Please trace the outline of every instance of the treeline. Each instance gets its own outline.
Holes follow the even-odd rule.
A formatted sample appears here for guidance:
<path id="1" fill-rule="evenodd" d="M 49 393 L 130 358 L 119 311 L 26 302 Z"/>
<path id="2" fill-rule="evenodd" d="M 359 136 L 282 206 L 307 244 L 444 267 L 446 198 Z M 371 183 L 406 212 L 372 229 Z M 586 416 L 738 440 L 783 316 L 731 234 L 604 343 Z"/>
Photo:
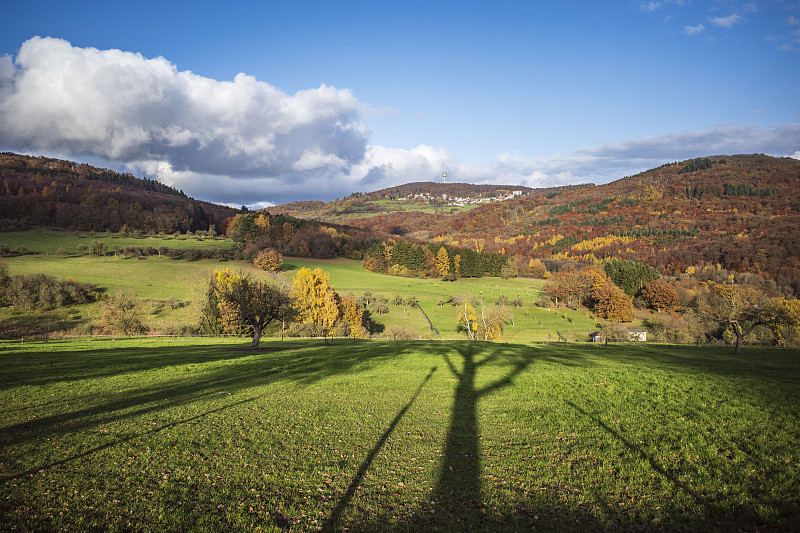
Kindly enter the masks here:
<path id="1" fill-rule="evenodd" d="M 5 152 L 0 154 L 0 167 L 26 174 L 33 172 L 39 175 L 50 176 L 58 176 L 66 171 L 72 172 L 85 179 L 102 181 L 130 188 L 189 198 L 184 192 L 155 180 L 147 178 L 138 178 L 129 173 L 120 173 L 107 169 L 98 168 L 87 164 L 79 164 L 69 161 L 43 157 L 34 157 Z"/>
<path id="2" fill-rule="evenodd" d="M 707 158 L 703 158 L 699 159 L 688 160 L 678 172 L 680 174 L 694 172 L 713 168 L 717 164 L 726 164 L 726 159 L 721 159 L 716 162 Z"/>
<path id="3" fill-rule="evenodd" d="M 505 268 L 509 266 L 509 260 L 505 255 L 494 253 L 484 253 L 469 249 L 432 244 L 417 244 L 407 241 L 390 239 L 384 242 L 375 242 L 367 251 L 362 263 L 364 268 L 371 271 L 407 277 L 440 277 L 451 280 L 461 277 L 502 276 Z"/>
<path id="4" fill-rule="evenodd" d="M 299 257 L 308 257 L 326 259 L 345 257 L 356 260 L 361 260 L 366 250 L 376 238 L 368 231 L 346 226 L 324 224 L 314 221 L 304 220 L 281 214 L 273 215 L 266 211 L 237 215 L 225 221 L 220 229 L 222 233 L 242 245 L 243 258 L 251 262 L 261 250 L 273 249 L 284 255 Z"/>

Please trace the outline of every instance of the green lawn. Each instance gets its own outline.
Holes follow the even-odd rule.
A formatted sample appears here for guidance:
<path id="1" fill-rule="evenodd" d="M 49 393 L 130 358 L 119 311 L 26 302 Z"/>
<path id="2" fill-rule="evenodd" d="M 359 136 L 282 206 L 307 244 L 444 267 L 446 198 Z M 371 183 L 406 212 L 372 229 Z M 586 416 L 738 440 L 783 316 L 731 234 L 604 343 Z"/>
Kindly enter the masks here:
<path id="1" fill-rule="evenodd" d="M 3 530 L 250 531 L 306 531 L 318 529 L 360 531 L 596 531 L 600 530 L 797 531 L 800 523 L 800 352 L 789 350 L 746 348 L 739 358 L 719 349 L 664 346 L 538 346 L 508 343 L 343 341 L 327 346 L 318 341 L 266 342 L 262 351 L 250 352 L 241 341 L 182 339 L 119 339 L 0 344 L 0 512 Z"/>
<path id="2" fill-rule="evenodd" d="M 214 269 L 227 268 L 245 272 L 267 279 L 269 275 L 244 262 L 222 262 L 214 260 L 186 261 L 155 256 L 139 259 L 110 256 L 102 257 L 74 256 L 63 257 L 41 254 L 2 258 L 3 262 L 7 264 L 12 275 L 43 273 L 62 279 L 72 278 L 79 282 L 89 282 L 111 295 L 120 290 L 131 291 L 152 305 L 174 299 L 180 304 L 177 308 L 163 307 L 160 312 L 147 317 L 147 322 L 157 330 L 173 329 L 196 324 L 199 319 L 199 306 L 205 281 Z M 99 315 L 98 304 L 76 307 L 86 323 Z M 0 309 L 0 320 L 9 319 L 19 314 L 9 309 Z M 59 315 L 66 311 L 58 311 L 50 314 Z"/>

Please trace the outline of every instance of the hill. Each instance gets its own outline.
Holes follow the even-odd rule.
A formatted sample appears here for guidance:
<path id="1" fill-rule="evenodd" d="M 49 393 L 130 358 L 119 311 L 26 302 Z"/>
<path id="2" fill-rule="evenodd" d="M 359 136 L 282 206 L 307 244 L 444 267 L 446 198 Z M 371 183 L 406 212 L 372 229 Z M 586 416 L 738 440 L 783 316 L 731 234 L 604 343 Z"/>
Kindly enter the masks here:
<path id="1" fill-rule="evenodd" d="M 441 211 L 421 214 L 405 211 L 350 218 L 348 224 L 452 245 L 499 252 L 516 259 L 522 268 L 531 259 L 591 262 L 610 257 L 637 258 L 668 274 L 681 274 L 689 267 L 720 266 L 731 270 L 759 273 L 800 294 L 800 189 L 800 160 L 759 155 L 734 155 L 709 157 L 670 164 L 606 184 L 534 190 L 516 198 L 480 206 L 468 211 L 451 214 Z"/>
<path id="2" fill-rule="evenodd" d="M 354 219 L 377 216 L 392 213 L 415 213 L 420 214 L 461 213 L 487 204 L 516 198 L 531 193 L 534 189 L 518 185 L 481 185 L 458 183 L 415 182 L 366 193 L 354 193 L 346 198 L 325 203 L 317 201 L 304 201 L 285 204 L 270 208 L 270 212 L 302 218 L 309 218 L 329 223 L 347 224 Z"/>
<path id="3" fill-rule="evenodd" d="M 224 220 L 236 213 L 235 209 L 193 199 L 180 191 L 156 181 L 63 160 L 6 153 L 1 153 L 0 161 L 0 230 L 39 226 L 85 231 L 118 231 L 123 227 L 149 233 L 166 233 L 210 230 L 212 226 L 219 228 Z"/>

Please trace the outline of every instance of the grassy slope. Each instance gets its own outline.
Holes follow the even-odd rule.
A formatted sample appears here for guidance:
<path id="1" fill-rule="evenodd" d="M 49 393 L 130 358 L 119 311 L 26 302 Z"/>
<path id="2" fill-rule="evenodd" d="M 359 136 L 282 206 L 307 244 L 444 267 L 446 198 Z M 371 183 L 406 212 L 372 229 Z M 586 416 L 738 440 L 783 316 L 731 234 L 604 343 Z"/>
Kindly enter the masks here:
<path id="1" fill-rule="evenodd" d="M 357 296 L 368 290 L 375 295 L 382 295 L 390 298 L 395 292 L 405 299 L 414 295 L 440 335 L 426 333 L 437 339 L 456 339 L 465 336 L 456 332 L 457 309 L 449 305 L 438 305 L 450 295 L 468 294 L 485 300 L 488 305 L 493 305 L 501 294 L 511 298 L 522 298 L 524 306 L 513 310 L 514 324 L 506 327 L 503 337 L 505 341 L 557 340 L 557 330 L 571 340 L 588 340 L 588 334 L 596 328 L 596 324 L 587 310 L 549 309 L 534 307 L 544 281 L 526 278 L 504 280 L 499 278 L 467 278 L 451 283 L 433 280 L 394 277 L 363 270 L 358 262 L 343 260 L 324 262 L 291 258 L 285 261 L 286 270 L 281 274 L 290 282 L 297 270 L 303 267 L 314 268 L 319 267 L 329 273 L 332 286 L 342 295 L 352 293 Z M 390 305 L 390 314 L 383 316 L 373 314 L 373 319 L 386 325 L 401 324 L 423 333 L 429 328 L 419 309 L 407 310 Z"/>
<path id="2" fill-rule="evenodd" d="M 141 298 L 153 302 L 174 299 L 184 304 L 176 309 L 164 307 L 159 313 L 148 317 L 149 324 L 156 329 L 171 330 L 198 322 L 202 282 L 216 268 L 231 268 L 264 278 L 270 277 L 245 262 L 193 261 L 180 261 L 154 256 L 141 259 L 115 257 L 59 256 L 52 253 L 60 247 L 71 251 L 95 238 L 104 239 L 111 246 L 129 241 L 142 246 L 231 246 L 229 241 L 162 240 L 155 238 L 130 239 L 78 236 L 68 232 L 34 231 L 0 235 L 0 242 L 6 242 L 13 249 L 20 245 L 26 246 L 31 255 L 3 258 L 12 274 L 42 273 L 94 284 L 111 294 L 119 290 L 131 290 Z M 438 304 L 449 296 L 466 293 L 483 299 L 492 306 L 501 293 L 510 298 L 521 297 L 524 303 L 523 307 L 513 310 L 514 324 L 506 327 L 503 340 L 515 342 L 557 340 L 557 330 L 572 340 L 586 340 L 588 334 L 597 327 L 587 310 L 545 309 L 533 307 L 544 281 L 524 278 L 504 280 L 497 278 L 463 279 L 453 283 L 432 280 L 401 278 L 364 271 L 358 262 L 344 260 L 330 261 L 291 259 L 285 260 L 285 270 L 280 274 L 290 283 L 300 267 L 321 268 L 330 274 L 332 285 L 342 295 L 353 294 L 357 296 L 367 291 L 388 297 L 398 292 L 403 298 L 416 297 L 439 335 L 433 334 L 420 310 L 391 306 L 388 314 L 371 316 L 381 330 L 387 331 L 394 325 L 402 325 L 422 338 L 457 339 L 465 337 L 456 331 L 457 309 L 451 306 Z M 31 317 L 6 309 L 0 311 L 0 320 L 19 321 L 21 330 L 26 322 L 49 320 L 55 328 L 61 324 L 74 327 L 88 322 L 99 314 L 95 305 L 78 307 L 71 312 L 36 313 Z"/>
<path id="3" fill-rule="evenodd" d="M 325 346 L 318 341 L 268 342 L 266 351 L 248 352 L 242 343 L 220 340 L 120 339 L 48 343 L 0 343 L 0 435 L 0 511 L 5 529 L 184 530 L 313 530 L 320 526 L 357 531 L 462 531 L 599 530 L 618 527 L 677 530 L 753 530 L 767 526 L 783 531 L 800 529 L 800 361 L 797 350 L 749 349 L 739 358 L 713 348 L 665 347 L 536 346 L 498 343 L 366 342 Z"/>
<path id="4" fill-rule="evenodd" d="M 32 231 L 0 233 L 0 244 L 6 244 L 10 250 L 15 250 L 21 246 L 26 247 L 29 253 L 36 253 L 53 254 L 62 248 L 70 254 L 78 254 L 78 248 L 81 244 L 88 246 L 95 240 L 105 242 L 109 253 L 113 253 L 115 247 L 122 248 L 128 246 L 151 246 L 155 248 L 164 247 L 178 249 L 216 247 L 229 248 L 235 246 L 234 242 L 229 240 L 188 237 L 184 234 L 177 238 L 172 235 L 161 237 L 121 237 L 117 233 L 107 237 L 105 233 L 98 233 L 94 234 L 52 230 L 30 230 Z"/>

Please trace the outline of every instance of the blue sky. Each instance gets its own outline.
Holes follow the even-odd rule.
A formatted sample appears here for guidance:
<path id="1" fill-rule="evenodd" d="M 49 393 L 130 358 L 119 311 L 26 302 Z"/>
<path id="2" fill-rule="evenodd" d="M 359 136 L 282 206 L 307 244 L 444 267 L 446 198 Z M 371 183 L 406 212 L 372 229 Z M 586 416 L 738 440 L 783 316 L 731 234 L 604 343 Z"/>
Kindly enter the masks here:
<path id="1" fill-rule="evenodd" d="M 519 183 L 535 187 L 587 182 L 602 183 L 670 161 L 708 155 L 758 152 L 781 156 L 800 156 L 800 1 L 711 0 L 512 2 L 190 2 L 30 2 L 0 3 L 6 25 L 0 36 L 0 149 L 62 157 L 158 178 L 204 200 L 255 206 L 301 199 L 328 199 L 405 182 L 435 180 L 445 167 L 451 180 L 481 183 Z"/>

